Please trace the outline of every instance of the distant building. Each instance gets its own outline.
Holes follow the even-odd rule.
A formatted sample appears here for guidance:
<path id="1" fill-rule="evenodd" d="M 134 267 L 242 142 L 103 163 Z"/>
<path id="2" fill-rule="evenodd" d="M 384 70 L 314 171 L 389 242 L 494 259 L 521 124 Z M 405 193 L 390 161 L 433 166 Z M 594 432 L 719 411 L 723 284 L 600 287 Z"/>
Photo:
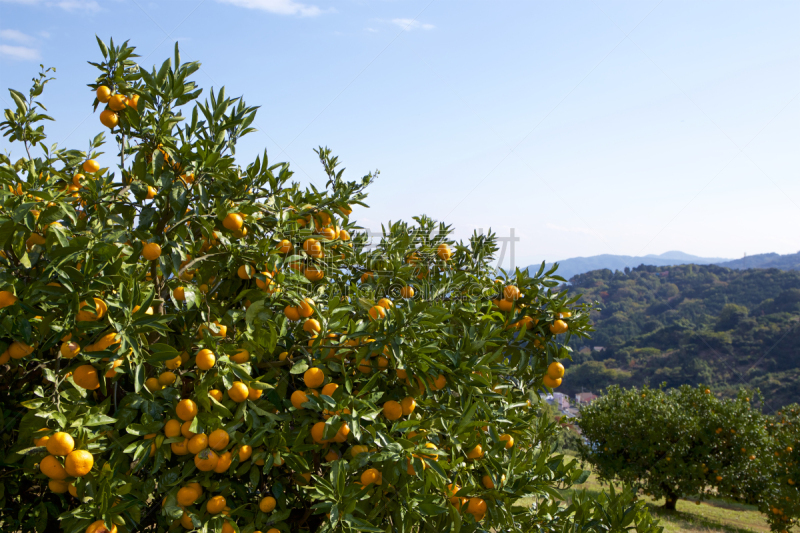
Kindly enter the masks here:
<path id="1" fill-rule="evenodd" d="M 554 392 L 552 396 L 555 404 L 559 409 L 559 410 L 564 411 L 570 407 L 569 397 L 562 393 Z"/>
<path id="2" fill-rule="evenodd" d="M 597 396 L 589 392 L 584 393 L 579 393 L 574 396 L 578 404 L 586 404 L 590 403 L 596 399 L 597 399 Z"/>
<path id="3" fill-rule="evenodd" d="M 606 350 L 606 348 L 602 346 L 594 346 L 593 349 L 596 352 L 601 352 Z"/>

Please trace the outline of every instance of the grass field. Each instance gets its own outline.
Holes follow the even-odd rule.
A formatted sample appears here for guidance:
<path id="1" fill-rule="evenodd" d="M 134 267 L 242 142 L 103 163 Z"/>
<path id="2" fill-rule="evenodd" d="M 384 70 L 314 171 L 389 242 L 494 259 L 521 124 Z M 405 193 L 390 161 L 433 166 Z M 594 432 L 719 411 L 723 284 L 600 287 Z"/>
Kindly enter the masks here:
<path id="1" fill-rule="evenodd" d="M 770 530 L 767 522 L 754 506 L 742 505 L 721 500 L 704 500 L 698 505 L 693 501 L 679 499 L 676 512 L 662 510 L 664 500 L 657 501 L 645 496 L 643 498 L 653 515 L 661 520 L 665 533 L 746 533 L 758 532 L 768 533 Z M 576 490 L 585 490 L 591 494 L 597 494 L 608 487 L 601 484 L 593 473 L 586 482 L 564 492 L 567 496 Z"/>

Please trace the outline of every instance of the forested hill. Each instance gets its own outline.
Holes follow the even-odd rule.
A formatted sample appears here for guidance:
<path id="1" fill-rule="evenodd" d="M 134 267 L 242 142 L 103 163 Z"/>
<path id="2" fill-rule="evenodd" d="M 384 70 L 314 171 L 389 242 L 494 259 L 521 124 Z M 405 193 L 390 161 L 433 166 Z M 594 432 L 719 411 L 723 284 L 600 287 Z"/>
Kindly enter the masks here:
<path id="1" fill-rule="evenodd" d="M 594 392 L 614 383 L 626 386 L 657 385 L 665 381 L 671 388 L 683 384 L 705 383 L 730 394 L 742 384 L 760 387 L 770 406 L 776 407 L 800 400 L 800 272 L 775 269 L 734 270 L 716 266 L 681 265 L 666 267 L 641 266 L 627 272 L 598 270 L 579 275 L 571 279 L 570 292 L 583 294 L 584 302 L 598 302 L 599 308 L 593 315 L 593 324 L 596 330 L 589 341 L 574 340 L 572 346 L 576 353 L 562 388 L 571 394 L 584 390 Z"/>

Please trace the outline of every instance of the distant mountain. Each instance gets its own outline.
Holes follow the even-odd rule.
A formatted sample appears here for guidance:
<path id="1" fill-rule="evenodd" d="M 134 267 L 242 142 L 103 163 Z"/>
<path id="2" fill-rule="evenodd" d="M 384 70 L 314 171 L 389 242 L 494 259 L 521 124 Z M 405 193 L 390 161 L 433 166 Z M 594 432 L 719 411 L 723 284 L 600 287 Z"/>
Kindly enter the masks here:
<path id="1" fill-rule="evenodd" d="M 688 254 L 678 251 L 670 251 L 659 255 L 635 256 L 614 255 L 608 254 L 586 257 L 579 257 L 558 261 L 559 267 L 557 274 L 568 280 L 574 276 L 595 270 L 608 269 L 612 271 L 618 270 L 622 271 L 627 267 L 632 269 L 640 265 L 669 266 L 684 264 L 693 264 L 704 265 L 731 262 L 731 259 L 719 258 L 705 258 Z M 539 265 L 531 265 L 527 268 L 534 273 L 538 271 Z M 551 267 L 553 263 L 548 263 L 547 268 Z"/>
<path id="2" fill-rule="evenodd" d="M 793 254 L 781 255 L 776 253 L 762 254 L 750 256 L 740 259 L 718 263 L 714 263 L 720 266 L 735 269 L 762 268 L 762 269 L 771 268 L 775 268 L 783 270 L 800 270 L 800 252 Z"/>
<path id="3" fill-rule="evenodd" d="M 613 272 L 617 270 L 624 271 L 625 267 L 635 268 L 641 265 L 658 266 L 671 266 L 688 264 L 705 265 L 715 265 L 738 270 L 743 269 L 757 268 L 761 269 L 774 268 L 782 270 L 800 270 L 800 252 L 793 254 L 781 255 L 776 253 L 760 254 L 734 260 L 722 258 L 707 258 L 696 256 L 678 251 L 671 251 L 658 255 L 651 254 L 644 256 L 630 256 L 606 254 L 587 257 L 579 257 L 558 261 L 559 267 L 557 274 L 568 280 L 577 275 L 597 270 L 608 269 Z M 536 264 L 526 267 L 533 273 L 537 272 L 540 265 Z M 547 263 L 547 268 L 551 267 L 554 263 Z"/>

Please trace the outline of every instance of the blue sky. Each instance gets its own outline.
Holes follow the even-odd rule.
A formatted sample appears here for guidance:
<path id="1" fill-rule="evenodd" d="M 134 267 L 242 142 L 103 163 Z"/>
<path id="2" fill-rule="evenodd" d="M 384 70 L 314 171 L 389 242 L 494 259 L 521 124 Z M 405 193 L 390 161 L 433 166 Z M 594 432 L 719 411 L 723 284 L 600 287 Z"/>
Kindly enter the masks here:
<path id="1" fill-rule="evenodd" d="M 134 43 L 145 67 L 168 58 L 177 39 L 184 58 L 203 62 L 195 80 L 205 88 L 225 86 L 228 94 L 243 94 L 248 104 L 262 106 L 256 122 L 260 131 L 243 141 L 239 154 L 244 164 L 266 147 L 273 161 L 290 160 L 301 182 L 325 183 L 312 148 L 326 144 L 339 154 L 353 179 L 377 167 L 382 177 L 371 190 L 370 208 L 354 212 L 363 225 L 378 230 L 381 223 L 424 213 L 454 225 L 460 237 L 488 227 L 507 237 L 512 228 L 520 239 L 515 248 L 515 264 L 605 253 L 640 255 L 677 250 L 704 256 L 729 257 L 768 252 L 793 253 L 800 250 L 800 42 L 800 2 L 675 1 L 579 2 L 400 0 L 323 1 L 263 0 L 88 1 L 0 0 L 0 86 L 25 90 L 40 63 L 58 68 L 57 81 L 47 87 L 45 102 L 58 123 L 49 126 L 50 140 L 81 149 L 102 127 L 91 111 L 92 93 L 85 87 L 97 74 L 85 61 L 100 58 L 94 35 Z M 3 108 L 11 101 L 3 91 Z"/>

